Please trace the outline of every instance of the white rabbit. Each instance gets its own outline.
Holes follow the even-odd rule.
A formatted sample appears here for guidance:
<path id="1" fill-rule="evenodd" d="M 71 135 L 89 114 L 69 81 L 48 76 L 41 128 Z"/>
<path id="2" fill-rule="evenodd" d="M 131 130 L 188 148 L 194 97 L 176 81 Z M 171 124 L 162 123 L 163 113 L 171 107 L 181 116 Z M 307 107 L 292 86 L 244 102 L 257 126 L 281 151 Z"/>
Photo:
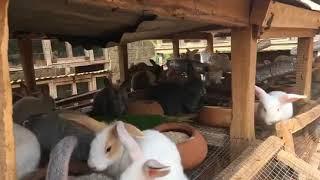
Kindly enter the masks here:
<path id="1" fill-rule="evenodd" d="M 291 118 L 293 115 L 293 107 L 292 102 L 304 98 L 306 98 L 306 96 L 294 94 L 288 94 L 284 92 L 280 91 L 274 91 L 267 93 L 261 88 L 257 86 L 255 86 L 255 93 L 256 95 L 259 99 L 259 103 L 256 116 L 259 120 L 263 120 L 267 125 L 271 125 L 282 120 L 286 120 Z"/>
<path id="2" fill-rule="evenodd" d="M 19 125 L 15 123 L 13 123 L 14 136 L 15 144 L 16 164 L 17 178 L 20 179 L 29 174 L 37 170 L 41 155 L 40 146 L 40 145 L 35 135 L 30 131 L 22 126 Z"/>
<path id="3" fill-rule="evenodd" d="M 126 130 L 123 122 L 119 122 L 116 127 L 119 134 L 119 138 L 127 150 L 129 154 L 132 161 L 133 161 L 125 171 L 121 174 L 120 179 L 121 180 L 144 180 L 165 179 L 169 179 L 169 177 L 166 177 L 170 172 L 170 166 L 165 166 L 156 160 L 152 159 L 147 160 L 144 156 L 142 150 L 138 144 L 129 134 Z M 179 178 L 177 177 L 170 177 L 172 179 Z"/>
<path id="4" fill-rule="evenodd" d="M 113 176 L 117 176 L 123 173 L 128 167 L 132 162 L 132 161 L 129 155 L 131 152 L 126 149 L 123 145 L 129 144 L 124 140 L 128 139 L 117 127 L 123 123 L 121 122 L 116 122 L 97 134 L 95 138 L 92 142 L 88 161 L 88 165 L 95 170 L 99 171 L 103 171 L 107 169 L 108 173 Z M 136 137 L 137 142 L 141 148 L 145 159 L 153 159 L 159 161 L 159 163 L 164 164 L 170 166 L 171 170 L 169 174 L 165 177 L 157 178 L 157 180 L 165 180 L 169 179 L 180 180 L 186 180 L 187 178 L 184 174 L 182 165 L 180 155 L 175 144 L 168 138 L 166 136 L 155 130 L 147 130 L 143 131 L 143 138 L 137 136 L 139 131 L 129 126 L 125 123 L 125 128 L 131 136 Z M 141 165 L 147 163 L 146 162 L 138 162 L 133 162 Z M 150 165 L 149 161 L 146 165 Z"/>

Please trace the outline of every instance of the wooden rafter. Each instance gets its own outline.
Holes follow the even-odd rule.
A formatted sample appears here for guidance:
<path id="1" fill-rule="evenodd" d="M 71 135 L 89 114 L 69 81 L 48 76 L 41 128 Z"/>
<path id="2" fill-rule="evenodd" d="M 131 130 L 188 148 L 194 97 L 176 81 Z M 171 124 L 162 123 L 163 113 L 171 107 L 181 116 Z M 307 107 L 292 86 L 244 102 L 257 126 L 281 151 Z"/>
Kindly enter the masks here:
<path id="1" fill-rule="evenodd" d="M 213 1 L 209 0 L 200 0 L 196 1 L 190 0 L 179 1 L 163 0 L 134 1 L 130 0 L 98 0 L 94 1 L 88 0 L 69 0 L 68 3 L 83 4 L 98 6 L 103 6 L 111 8 L 131 11 L 140 12 L 149 12 L 164 17 L 183 19 L 195 21 L 199 22 L 205 22 L 215 24 L 230 26 L 248 26 L 249 22 L 250 0 L 217 0 Z"/>
<path id="2" fill-rule="evenodd" d="M 13 133 L 12 108 L 12 92 L 10 84 L 9 70 L 8 59 L 7 52 L 8 54 L 8 40 L 9 36 L 8 23 L 8 0 L 1 0 L 0 3 L 0 94 L 1 92 L 0 99 L 0 152 L 0 180 L 11 180 L 16 179 L 15 168 L 15 151 Z"/>

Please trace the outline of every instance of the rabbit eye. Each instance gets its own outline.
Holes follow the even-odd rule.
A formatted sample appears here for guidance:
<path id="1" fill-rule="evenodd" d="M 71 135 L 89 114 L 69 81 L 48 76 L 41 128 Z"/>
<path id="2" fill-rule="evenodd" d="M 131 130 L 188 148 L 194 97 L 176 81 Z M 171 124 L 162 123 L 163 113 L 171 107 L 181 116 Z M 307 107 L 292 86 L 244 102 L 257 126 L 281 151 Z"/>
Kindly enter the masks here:
<path id="1" fill-rule="evenodd" d="M 111 150 L 111 146 L 109 146 L 105 151 L 106 154 L 110 152 Z"/>
<path id="2" fill-rule="evenodd" d="M 277 111 L 280 111 L 280 108 L 278 108 Z"/>

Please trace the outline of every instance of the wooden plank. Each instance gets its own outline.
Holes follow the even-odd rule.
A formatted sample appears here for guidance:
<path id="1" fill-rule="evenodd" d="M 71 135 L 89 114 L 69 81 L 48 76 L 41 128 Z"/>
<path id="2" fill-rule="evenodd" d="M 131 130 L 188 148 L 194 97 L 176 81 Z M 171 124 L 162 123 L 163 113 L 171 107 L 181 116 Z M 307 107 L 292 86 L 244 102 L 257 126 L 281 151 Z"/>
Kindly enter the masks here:
<path id="1" fill-rule="evenodd" d="M 313 51 L 313 38 L 299 38 L 298 40 L 297 55 L 296 76 L 296 89 L 298 94 L 303 94 L 307 96 L 309 100 L 311 96 L 312 71 Z"/>
<path id="2" fill-rule="evenodd" d="M 166 36 L 162 38 L 156 38 L 159 39 L 171 39 L 175 38 L 180 39 L 207 39 L 207 38 L 210 33 L 202 32 L 185 32 L 187 33 L 182 33 Z"/>
<path id="3" fill-rule="evenodd" d="M 260 34 L 259 38 L 263 39 L 270 38 L 278 38 L 295 37 L 314 37 L 318 32 L 318 30 L 311 29 L 307 29 L 289 28 L 273 28 L 265 30 Z"/>
<path id="4" fill-rule="evenodd" d="M 32 93 L 36 91 L 36 87 L 35 74 L 33 58 L 32 51 L 32 40 L 30 39 L 18 39 L 18 43 L 21 57 L 21 61 L 23 69 L 24 77 L 26 84 L 27 87 L 29 91 L 30 92 Z"/>
<path id="5" fill-rule="evenodd" d="M 254 103 L 255 99 L 254 94 L 255 77 L 256 71 L 257 43 L 257 39 L 253 38 L 253 27 L 238 29 L 232 29 L 231 40 L 231 47 L 232 51 L 231 55 L 232 63 L 232 103 L 233 101 L 232 110 L 232 120 L 230 129 L 230 133 L 231 137 L 234 141 L 232 142 L 242 144 L 243 140 L 247 141 L 251 141 L 255 139 L 254 120 Z"/>
<path id="6" fill-rule="evenodd" d="M 250 18 L 251 23 L 263 28 L 261 30 L 265 28 L 291 28 L 314 29 L 318 29 L 320 25 L 320 12 L 310 10 L 278 2 L 279 1 L 273 1 L 269 0 L 261 2 L 261 0 L 255 0 L 253 6 Z"/>
<path id="7" fill-rule="evenodd" d="M 216 1 L 208 0 L 196 0 L 198 1 L 190 0 L 179 1 L 163 0 L 134 1 L 130 0 L 98 0 L 94 1 L 88 0 L 68 0 L 68 3 L 82 4 L 103 7 L 103 6 L 116 9 L 133 11 L 138 12 L 146 12 L 155 14 L 159 16 L 172 18 L 179 19 L 190 20 L 198 22 L 203 22 L 212 24 L 216 24 L 230 26 L 240 26 L 244 27 L 249 25 L 250 0 L 214 0 Z"/>
<path id="8" fill-rule="evenodd" d="M 120 75 L 120 81 L 123 82 L 128 79 L 129 76 L 128 71 L 128 55 L 127 44 L 120 44 L 122 45 L 118 46 L 119 63 Z"/>
<path id="9" fill-rule="evenodd" d="M 179 43 L 179 39 L 175 38 L 173 40 L 172 38 L 173 52 L 173 57 L 175 58 L 179 57 L 179 47 L 180 49 Z"/>
<path id="10" fill-rule="evenodd" d="M 271 159 L 278 153 L 283 146 L 283 141 L 275 136 L 271 136 L 268 138 L 258 146 L 255 142 L 247 148 L 244 152 L 242 152 L 238 158 L 231 162 L 231 164 L 222 171 L 219 175 L 214 178 L 218 180 L 241 179 L 245 180 L 252 179 L 268 162 Z"/>
<path id="11" fill-rule="evenodd" d="M 290 153 L 283 150 L 278 153 L 277 158 L 279 160 L 293 169 L 298 173 L 304 176 L 308 179 L 319 179 L 320 175 L 320 171 L 316 168 L 307 163 L 301 159 L 298 158 L 294 155 Z"/>
<path id="12" fill-rule="evenodd" d="M 9 36 L 8 21 L 8 0 L 1 0 L 0 3 L 0 140 L 0 180 L 11 180 L 16 179 L 15 168 L 15 150 L 13 134 L 12 106 L 12 92 L 10 84 L 9 68 L 8 59 L 8 40 Z"/>
<path id="13" fill-rule="evenodd" d="M 277 136 L 283 140 L 285 145 L 285 150 L 293 154 L 295 154 L 294 144 L 293 137 L 293 136 L 291 132 L 288 128 L 286 122 L 280 122 L 276 124 L 276 126 Z"/>
<path id="14" fill-rule="evenodd" d="M 213 40 L 213 36 L 210 32 L 208 35 L 207 33 L 207 37 L 206 40 L 207 38 L 207 43 L 208 51 L 211 53 L 215 52 L 214 51 L 214 49 L 213 44 L 214 44 Z"/>

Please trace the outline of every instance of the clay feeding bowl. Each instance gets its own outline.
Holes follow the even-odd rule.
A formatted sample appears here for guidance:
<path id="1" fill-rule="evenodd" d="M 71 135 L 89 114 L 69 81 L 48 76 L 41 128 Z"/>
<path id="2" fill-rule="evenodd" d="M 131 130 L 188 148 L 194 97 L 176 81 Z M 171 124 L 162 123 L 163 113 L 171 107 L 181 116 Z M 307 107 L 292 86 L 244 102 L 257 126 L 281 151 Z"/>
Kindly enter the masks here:
<path id="1" fill-rule="evenodd" d="M 194 168 L 201 164 L 204 160 L 206 157 L 208 151 L 207 142 L 200 132 L 193 127 L 185 123 L 164 123 L 153 128 L 167 135 L 167 136 L 170 135 L 166 133 L 170 133 L 179 132 L 179 134 L 183 134 L 182 133 L 187 135 L 187 139 L 186 139 L 182 141 L 176 142 L 177 147 L 180 154 L 183 167 L 185 170 L 189 170 Z M 173 139 L 169 137 L 171 139 L 174 141 Z"/>
<path id="2" fill-rule="evenodd" d="M 164 113 L 164 112 L 161 105 L 158 102 L 149 100 L 136 100 L 138 101 L 129 102 L 128 105 L 128 114 L 133 115 L 163 115 Z"/>

